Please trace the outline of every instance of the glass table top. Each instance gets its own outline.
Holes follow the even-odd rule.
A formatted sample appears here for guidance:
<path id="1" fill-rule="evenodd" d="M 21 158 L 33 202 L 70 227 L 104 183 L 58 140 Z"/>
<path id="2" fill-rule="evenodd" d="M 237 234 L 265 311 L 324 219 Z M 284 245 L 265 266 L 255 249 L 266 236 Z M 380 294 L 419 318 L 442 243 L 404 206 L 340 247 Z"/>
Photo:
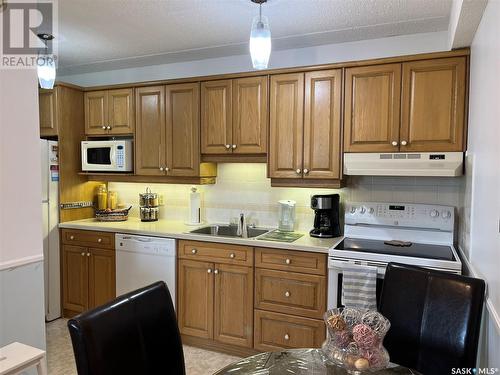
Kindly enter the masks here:
<path id="1" fill-rule="evenodd" d="M 308 375 L 346 375 L 350 374 L 348 371 L 337 366 L 326 358 L 320 349 L 293 349 L 285 351 L 262 353 L 243 359 L 220 370 L 213 375 Z M 400 366 L 392 364 L 386 369 L 370 373 L 366 372 L 364 374 L 383 375 L 421 375 L 416 371 Z M 362 374 L 359 372 L 353 372 L 352 374 Z"/>

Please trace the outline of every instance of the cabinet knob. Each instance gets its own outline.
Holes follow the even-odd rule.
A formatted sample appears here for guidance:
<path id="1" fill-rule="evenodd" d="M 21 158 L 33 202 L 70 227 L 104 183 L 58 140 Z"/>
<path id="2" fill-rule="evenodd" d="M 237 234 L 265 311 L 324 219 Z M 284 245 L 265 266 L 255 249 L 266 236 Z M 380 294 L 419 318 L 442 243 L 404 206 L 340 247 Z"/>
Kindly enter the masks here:
<path id="1" fill-rule="evenodd" d="M 296 173 L 299 174 L 301 173 L 301 169 L 296 169 Z"/>
<path id="2" fill-rule="evenodd" d="M 214 274 L 219 274 L 219 270 L 217 269 L 215 269 L 214 272 Z"/>
<path id="3" fill-rule="evenodd" d="M 109 130 L 111 129 L 111 126 L 107 126 L 106 129 Z"/>
<path id="4" fill-rule="evenodd" d="M 397 146 L 398 144 L 398 142 L 396 141 L 392 141 L 392 146 Z"/>
<path id="5" fill-rule="evenodd" d="M 82 251 L 81 256 L 85 256 L 85 253 L 83 252 Z"/>
<path id="6" fill-rule="evenodd" d="M 227 144 L 226 143 L 225 148 L 229 150 L 231 147 L 231 145 Z"/>
<path id="7" fill-rule="evenodd" d="M 212 273 L 212 269 L 210 267 L 207 271 L 207 273 L 211 274 Z"/>
<path id="8" fill-rule="evenodd" d="M 230 258 L 234 259 L 235 258 L 235 254 L 233 253 L 231 253 L 230 256 Z"/>
<path id="9" fill-rule="evenodd" d="M 165 167 L 165 171 L 169 172 L 168 171 L 170 170 L 169 167 Z"/>
<path id="10" fill-rule="evenodd" d="M 287 291 L 284 293 L 285 297 L 290 297 L 290 293 L 291 292 Z"/>
<path id="11" fill-rule="evenodd" d="M 237 147 L 236 143 L 235 145 L 234 143 L 232 146 L 232 149 L 236 149 Z"/>
<path id="12" fill-rule="evenodd" d="M 285 334 L 284 337 L 284 339 L 288 341 L 290 338 L 291 337 L 287 334 Z"/>
<path id="13" fill-rule="evenodd" d="M 102 239 L 100 238 L 98 238 L 97 242 L 100 243 L 102 242 Z"/>
<path id="14" fill-rule="evenodd" d="M 72 234 L 70 237 L 70 240 L 74 240 L 74 236 Z"/>
<path id="15" fill-rule="evenodd" d="M 291 264 L 291 261 L 288 257 L 285 261 L 285 262 L 287 265 Z"/>
<path id="16" fill-rule="evenodd" d="M 162 167 L 158 168 L 161 170 L 159 171 L 164 171 L 164 168 Z"/>
<path id="17" fill-rule="evenodd" d="M 102 126 L 102 129 L 105 130 L 106 130 L 106 126 Z"/>
<path id="18" fill-rule="evenodd" d="M 309 172 L 309 171 L 307 168 L 303 170 L 304 174 L 308 174 Z"/>
<path id="19" fill-rule="evenodd" d="M 403 140 L 402 142 L 401 140 L 401 145 L 404 146 L 408 145 L 407 144 L 407 141 Z"/>
<path id="20" fill-rule="evenodd" d="M 88 253 L 86 254 L 88 258 L 89 257 L 91 256 L 91 253 Z"/>
<path id="21" fill-rule="evenodd" d="M 196 254 L 197 253 L 197 249 L 193 248 L 191 251 L 192 254 Z"/>

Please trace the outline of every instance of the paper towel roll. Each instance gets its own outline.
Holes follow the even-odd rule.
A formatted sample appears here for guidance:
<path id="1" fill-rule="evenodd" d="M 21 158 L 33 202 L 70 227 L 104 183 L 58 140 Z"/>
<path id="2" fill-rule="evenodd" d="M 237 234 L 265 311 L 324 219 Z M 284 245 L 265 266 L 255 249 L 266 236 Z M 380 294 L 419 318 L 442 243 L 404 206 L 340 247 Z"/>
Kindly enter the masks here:
<path id="1" fill-rule="evenodd" d="M 192 187 L 191 190 L 190 194 L 189 207 L 189 223 L 192 224 L 200 224 L 201 220 L 201 213 L 200 215 L 201 207 L 201 199 L 199 191 L 198 193 L 196 187 Z"/>

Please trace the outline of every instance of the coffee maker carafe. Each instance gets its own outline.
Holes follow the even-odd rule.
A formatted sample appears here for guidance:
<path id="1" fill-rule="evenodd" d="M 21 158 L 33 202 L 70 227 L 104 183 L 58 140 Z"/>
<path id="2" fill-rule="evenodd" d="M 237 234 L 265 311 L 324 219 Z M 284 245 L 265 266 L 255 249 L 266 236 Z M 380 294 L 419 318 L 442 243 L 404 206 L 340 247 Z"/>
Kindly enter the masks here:
<path id="1" fill-rule="evenodd" d="M 337 237 L 341 235 L 339 215 L 339 208 L 340 196 L 337 194 L 329 194 L 327 195 L 313 195 L 311 198 L 311 207 L 315 212 L 314 223 L 314 227 L 310 232 L 310 236 L 315 237 L 326 238 Z"/>

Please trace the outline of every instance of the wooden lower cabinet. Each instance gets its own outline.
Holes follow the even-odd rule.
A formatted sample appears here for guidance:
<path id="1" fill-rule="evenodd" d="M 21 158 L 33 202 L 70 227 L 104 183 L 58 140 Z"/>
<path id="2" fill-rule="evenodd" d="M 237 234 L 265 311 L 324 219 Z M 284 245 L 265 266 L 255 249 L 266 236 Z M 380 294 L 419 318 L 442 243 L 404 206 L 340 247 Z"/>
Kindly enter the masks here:
<path id="1" fill-rule="evenodd" d="M 265 311 L 259 310 L 255 310 L 255 321 L 254 348 L 263 351 L 277 351 L 286 348 L 319 348 L 325 339 L 326 330 L 325 325 L 322 320 L 318 320 Z"/>
<path id="2" fill-rule="evenodd" d="M 87 248 L 78 246 L 66 245 L 62 245 L 62 268 L 63 312 L 63 317 L 71 316 L 84 311 L 88 309 L 88 271 Z"/>
<path id="3" fill-rule="evenodd" d="M 89 306 L 94 307 L 99 306 L 115 298 L 116 294 L 115 256 L 115 252 L 108 250 L 90 248 L 89 251 L 89 281 L 88 287 L 89 291 Z"/>

